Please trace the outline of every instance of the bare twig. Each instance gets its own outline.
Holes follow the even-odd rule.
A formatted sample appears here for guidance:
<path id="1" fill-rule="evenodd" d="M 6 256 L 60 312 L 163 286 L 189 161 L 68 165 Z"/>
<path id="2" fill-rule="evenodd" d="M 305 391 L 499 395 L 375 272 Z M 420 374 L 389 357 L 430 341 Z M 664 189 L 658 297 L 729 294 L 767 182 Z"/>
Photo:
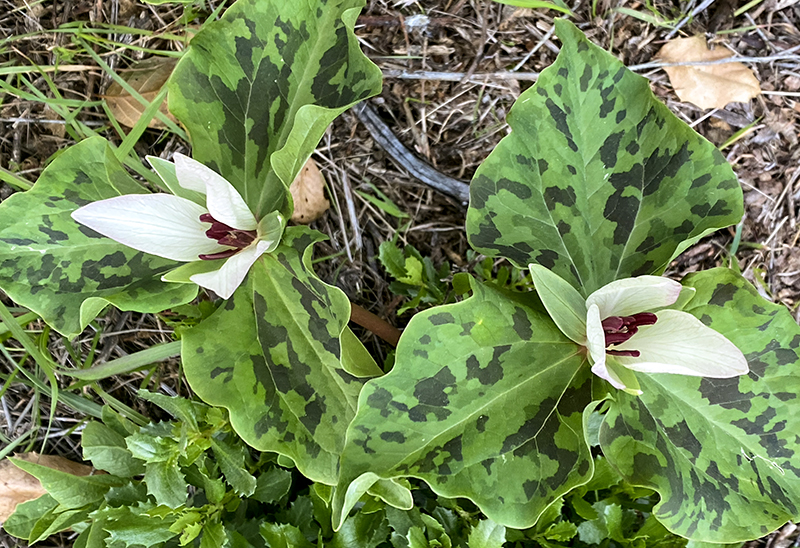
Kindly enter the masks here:
<path id="1" fill-rule="evenodd" d="M 354 107 L 354 111 L 358 118 L 367 128 L 373 138 L 397 163 L 422 182 L 441 192 L 458 200 L 463 205 L 467 205 L 469 198 L 469 185 L 439 172 L 426 163 L 419 159 L 402 144 L 374 110 L 365 102 L 364 102 Z"/>

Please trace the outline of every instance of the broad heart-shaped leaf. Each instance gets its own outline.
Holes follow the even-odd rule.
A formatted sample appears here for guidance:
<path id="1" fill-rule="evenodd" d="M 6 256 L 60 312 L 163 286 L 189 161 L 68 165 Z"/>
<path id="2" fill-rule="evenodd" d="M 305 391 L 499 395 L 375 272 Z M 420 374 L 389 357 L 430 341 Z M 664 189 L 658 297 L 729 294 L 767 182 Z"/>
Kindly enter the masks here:
<path id="1" fill-rule="evenodd" d="M 534 293 L 514 294 L 473 282 L 474 295 L 461 303 L 432 308 L 413 317 L 398 344 L 395 367 L 389 374 L 368 382 L 359 398 L 358 412 L 347 432 L 347 444 L 342 455 L 340 479 L 333 498 L 334 524 L 340 525 L 358 499 L 374 480 L 411 476 L 425 480 L 439 494 L 448 497 L 466 497 L 474 501 L 486 515 L 499 524 L 520 528 L 530 527 L 549 504 L 592 476 L 592 461 L 582 428 L 582 413 L 591 400 L 589 367 L 579 347 L 566 338 L 549 318 Z"/>
<path id="2" fill-rule="evenodd" d="M 238 0 L 218 22 L 209 24 L 192 40 L 190 49 L 178 65 L 170 81 L 169 108 L 187 127 L 192 138 L 194 158 L 215 169 L 235 186 L 258 218 L 276 209 L 282 210 L 287 218 L 292 214 L 288 189 L 332 120 L 351 105 L 379 92 L 382 73 L 361 52 L 352 29 L 364 0 L 330 0 L 324 2 L 273 0 Z"/>
<path id="3" fill-rule="evenodd" d="M 619 392 L 601 428 L 600 440 L 606 457 L 630 482 L 657 490 L 662 498 L 653 513 L 671 531 L 694 540 L 718 543 L 731 543 L 761 537 L 790 520 L 797 520 L 800 510 L 800 328 L 785 308 L 765 301 L 747 281 L 725 268 L 688 275 L 684 283 L 698 292 L 684 309 L 735 343 L 748 359 L 750 374 L 738 377 L 719 379 L 636 373 L 644 393 L 638 398 Z"/>
<path id="4" fill-rule="evenodd" d="M 183 337 L 182 354 L 186 377 L 194 390 L 207 403 L 228 408 L 234 430 L 249 444 L 259 450 L 276 452 L 290 457 L 305 476 L 315 481 L 330 484 L 336 483 L 338 458 L 344 446 L 345 431 L 355 412 L 357 397 L 365 380 L 350 375 L 342 368 L 340 336 L 350 317 L 350 303 L 342 291 L 324 283 L 315 276 L 310 265 L 311 245 L 320 239 L 321 234 L 302 227 L 290 227 L 286 231 L 282 245 L 256 262 L 244 283 L 227 303 Z"/>
<path id="5" fill-rule="evenodd" d="M 646 274 L 660 274 L 675 255 L 706 234 L 739 221 L 743 210 L 741 189 L 729 165 L 715 147 L 674 116 L 650 91 L 647 80 L 630 72 L 611 55 L 590 43 L 573 24 L 557 19 L 555 28 L 563 46 L 555 63 L 543 71 L 536 84 L 519 97 L 507 118 L 513 131 L 494 150 L 477 171 L 472 183 L 466 229 L 473 248 L 489 256 L 504 256 L 523 268 L 534 262 L 553 270 L 586 296 L 615 279 Z"/>
<path id="6" fill-rule="evenodd" d="M 77 208 L 91 202 L 125 194 L 144 193 L 145 189 L 131 178 L 113 155 L 106 140 L 98 137 L 85 140 L 65 151 L 45 169 L 31 191 L 15 194 L 0 204 L 0 286 L 14 301 L 38 313 L 59 332 L 68 336 L 75 336 L 109 303 L 125 310 L 156 312 L 191 301 L 197 294 L 197 286 L 165 283 L 159 279 L 162 274 L 176 267 L 179 263 L 139 252 L 108 239 L 74 221 L 70 215 Z"/>

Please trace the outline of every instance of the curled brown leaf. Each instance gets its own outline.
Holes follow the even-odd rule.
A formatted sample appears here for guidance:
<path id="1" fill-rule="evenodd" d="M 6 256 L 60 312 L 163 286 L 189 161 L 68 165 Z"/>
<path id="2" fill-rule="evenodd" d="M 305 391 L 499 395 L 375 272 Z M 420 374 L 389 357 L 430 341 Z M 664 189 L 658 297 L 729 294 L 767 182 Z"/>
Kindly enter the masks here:
<path id="1" fill-rule="evenodd" d="M 330 206 L 329 202 L 325 197 L 324 191 L 325 187 L 325 179 L 315 162 L 310 158 L 290 186 L 290 190 L 294 203 L 294 210 L 291 220 L 297 223 L 308 224 L 321 217 Z"/>
<path id="2" fill-rule="evenodd" d="M 702 108 L 723 108 L 730 102 L 745 102 L 761 93 L 759 83 L 752 71 L 740 62 L 731 62 L 721 64 L 685 66 L 668 66 L 664 68 L 680 100 L 692 103 Z M 672 40 L 663 46 L 656 56 L 661 60 L 672 63 L 714 61 L 731 57 L 732 53 L 724 48 L 709 49 L 703 36 Z"/>

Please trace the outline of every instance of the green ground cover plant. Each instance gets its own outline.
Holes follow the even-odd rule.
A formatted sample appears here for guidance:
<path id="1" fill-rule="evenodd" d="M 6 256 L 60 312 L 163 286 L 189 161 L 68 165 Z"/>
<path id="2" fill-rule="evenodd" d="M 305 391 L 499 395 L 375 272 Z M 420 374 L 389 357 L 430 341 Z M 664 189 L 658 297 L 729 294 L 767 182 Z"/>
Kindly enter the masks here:
<path id="1" fill-rule="evenodd" d="M 380 71 L 361 53 L 352 29 L 362 1 L 334 0 L 318 4 L 240 0 L 196 36 L 169 81 L 170 109 L 188 130 L 195 158 L 152 159 L 154 192 L 128 174 L 120 150 L 101 137 L 89 137 L 56 157 L 32 188 L 0 203 L 0 288 L 67 338 L 76 335 L 110 304 L 122 310 L 157 313 L 193 302 L 200 286 L 222 297 L 193 321 L 164 355 L 180 350 L 184 376 L 202 402 L 139 392 L 174 417 L 172 422 L 135 424 L 105 406 L 83 432 L 84 457 L 107 474 L 78 478 L 21 461 L 14 463 L 40 479 L 50 494 L 20 506 L 4 527 L 30 543 L 70 527 L 80 533 L 77 546 L 325 546 L 562 546 L 736 543 L 761 536 L 800 516 L 800 471 L 797 467 L 800 328 L 784 308 L 765 301 L 735 269 L 721 268 L 690 274 L 679 283 L 661 276 L 672 260 L 703 237 L 741 220 L 742 191 L 723 155 L 657 101 L 644 81 L 562 19 L 555 24 L 562 52 L 508 114 L 512 132 L 489 155 L 473 178 L 465 231 L 475 252 L 508 260 L 517 268 L 498 277 L 458 275 L 449 291 L 429 260 L 390 242 L 379 252 L 401 295 L 432 306 L 414 316 L 401 337 L 391 371 L 385 374 L 348 326 L 350 303 L 343 291 L 318 279 L 309 256 L 322 233 L 285 223 L 294 209 L 289 187 L 335 116 L 380 90 Z"/>

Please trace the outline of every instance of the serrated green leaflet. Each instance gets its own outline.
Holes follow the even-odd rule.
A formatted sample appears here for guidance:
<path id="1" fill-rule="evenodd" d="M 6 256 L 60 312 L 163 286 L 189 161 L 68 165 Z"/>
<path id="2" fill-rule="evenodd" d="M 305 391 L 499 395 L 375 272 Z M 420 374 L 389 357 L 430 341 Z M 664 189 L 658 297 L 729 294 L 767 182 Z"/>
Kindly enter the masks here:
<path id="1" fill-rule="evenodd" d="M 84 429 L 81 440 L 84 459 L 90 460 L 95 468 L 108 472 L 117 476 L 127 478 L 142 474 L 145 470 L 142 462 L 134 457 L 127 447 L 123 436 L 102 423 L 90 422 Z"/>
<path id="2" fill-rule="evenodd" d="M 69 215 L 77 208 L 90 202 L 125 194 L 145 193 L 144 188 L 132 179 L 114 157 L 106 141 L 99 137 L 86 140 L 62 153 L 43 173 L 30 191 L 15 194 L 0 204 L 0 285 L 14 301 L 35 311 L 61 334 L 75 336 L 109 303 L 125 310 L 156 312 L 190 301 L 197 293 L 197 286 L 166 284 L 160 280 L 160 275 L 180 264 L 139 252 L 100 235 L 74 221 Z"/>
<path id="3" fill-rule="evenodd" d="M 343 292 L 320 281 L 310 269 L 311 245 L 320 238 L 320 234 L 301 227 L 288 228 L 282 245 L 271 254 L 265 254 L 252 268 L 246 282 L 223 307 L 183 337 L 182 355 L 187 379 L 199 396 L 209 403 L 229 409 L 233 427 L 246 442 L 259 450 L 276 452 L 290 457 L 305 476 L 330 485 L 336 482 L 338 457 L 344 445 L 345 429 L 355 413 L 356 399 L 365 379 L 358 379 L 342 368 L 340 336 L 350 317 L 350 304 Z"/>
<path id="4" fill-rule="evenodd" d="M 358 413 L 350 426 L 334 500 L 334 523 L 339 524 L 374 479 L 411 476 L 423 479 L 441 496 L 470 498 L 495 522 L 513 527 L 529 527 L 552 501 L 591 478 L 592 463 L 582 429 L 582 412 L 590 401 L 590 374 L 579 347 L 567 339 L 546 315 L 535 294 L 513 294 L 475 283 L 473 298 L 423 312 L 412 318 L 400 341 L 394 369 L 386 376 L 369 381 L 359 399 Z"/>
<path id="5" fill-rule="evenodd" d="M 351 105 L 379 92 L 381 83 L 381 72 L 362 54 L 352 30 L 363 0 L 330 0 L 326 2 L 288 2 L 281 0 L 238 0 L 218 22 L 209 24 L 193 39 L 190 49 L 178 65 L 170 81 L 169 109 L 186 125 L 192 138 L 194 157 L 217 171 L 235 186 L 258 218 L 279 208 L 288 216 L 291 212 L 287 189 L 317 144 L 330 122 Z"/>
<path id="6" fill-rule="evenodd" d="M 707 233 L 739 221 L 742 214 L 742 193 L 733 171 L 716 148 L 675 117 L 650 91 L 647 80 L 628 71 L 617 59 L 591 43 L 570 22 L 556 20 L 556 30 L 564 45 L 555 63 L 543 71 L 535 86 L 520 96 L 508 116 L 512 132 L 495 149 L 477 171 L 472 183 L 466 230 L 472 247 L 486 255 L 507 257 L 523 268 L 535 262 L 552 270 L 586 295 L 614 280 L 636 275 L 659 274 L 676 254 Z"/>
<path id="7" fill-rule="evenodd" d="M 244 467 L 247 452 L 245 445 L 235 445 L 227 440 L 210 438 L 211 446 L 217 462 L 224 475 L 227 482 L 233 489 L 236 494 L 240 496 L 251 496 L 256 489 L 257 481 Z"/>
<path id="8" fill-rule="evenodd" d="M 109 475 L 78 476 L 35 463 L 15 458 L 10 458 L 13 464 L 37 478 L 50 495 L 58 502 L 62 509 L 76 509 L 101 500 L 105 494 L 111 487 L 123 485 L 126 481 L 115 476 Z"/>
<path id="9" fill-rule="evenodd" d="M 800 328 L 785 308 L 765 301 L 746 280 L 724 268 L 689 275 L 683 282 L 698 292 L 684 309 L 735 343 L 747 357 L 751 373 L 740 377 L 717 379 L 636 373 L 644 392 L 638 399 L 619 392 L 602 426 L 600 439 L 605 455 L 629 482 L 656 489 L 662 498 L 653 513 L 670 530 L 693 540 L 731 543 L 759 537 L 800 516 L 800 467 L 798 461 L 800 418 L 797 399 L 800 392 Z"/>

